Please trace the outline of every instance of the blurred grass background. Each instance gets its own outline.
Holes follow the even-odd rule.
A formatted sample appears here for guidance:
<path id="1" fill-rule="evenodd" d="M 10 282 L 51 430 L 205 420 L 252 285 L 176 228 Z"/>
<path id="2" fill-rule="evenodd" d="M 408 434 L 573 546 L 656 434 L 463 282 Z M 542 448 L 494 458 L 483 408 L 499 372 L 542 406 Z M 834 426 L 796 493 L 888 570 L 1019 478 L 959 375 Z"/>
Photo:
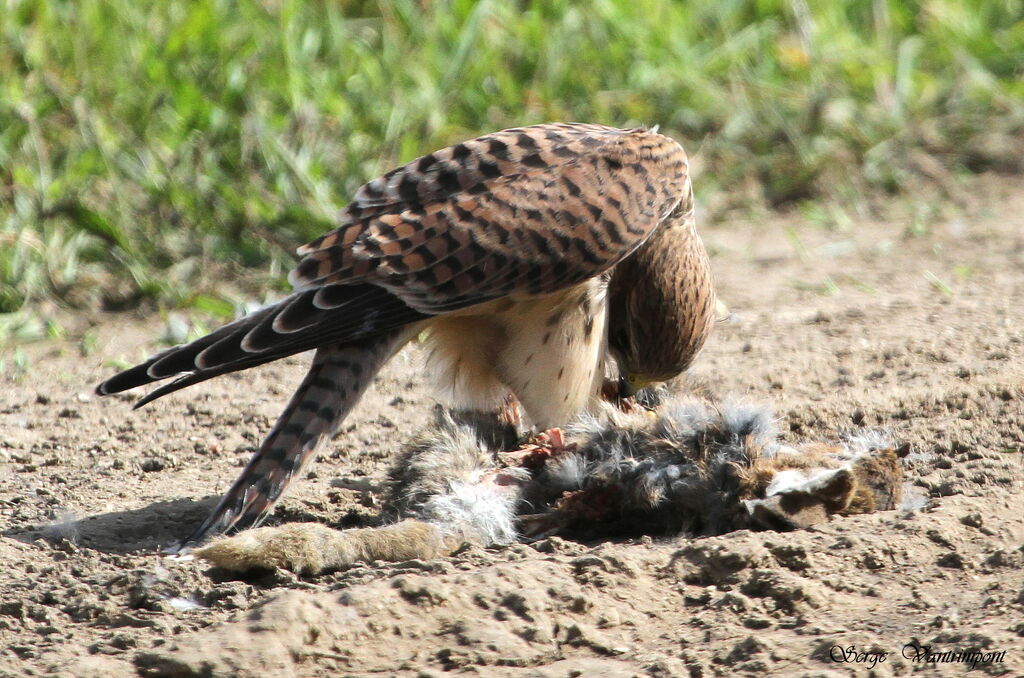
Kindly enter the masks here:
<path id="1" fill-rule="evenodd" d="M 329 228 L 333 213 L 362 182 L 434 148 L 501 127 L 555 120 L 582 120 L 622 126 L 657 125 L 687 146 L 699 171 L 697 194 L 710 218 L 733 207 L 785 205 L 809 200 L 848 201 L 980 171 L 1022 172 L 1024 165 L 1024 0 L 700 0 L 487 1 L 451 0 L 192 0 L 0 0 L 0 342 L 61 333 L 52 316 L 57 309 L 189 308 L 230 317 L 238 300 L 269 284 L 281 287 L 295 246 Z"/>

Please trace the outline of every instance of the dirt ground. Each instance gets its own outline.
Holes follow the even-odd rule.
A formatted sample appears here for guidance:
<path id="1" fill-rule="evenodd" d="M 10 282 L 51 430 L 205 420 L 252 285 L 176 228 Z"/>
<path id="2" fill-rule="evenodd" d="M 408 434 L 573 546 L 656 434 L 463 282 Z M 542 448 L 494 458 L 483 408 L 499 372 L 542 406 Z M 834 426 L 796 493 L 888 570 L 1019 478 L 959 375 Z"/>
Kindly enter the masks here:
<path id="1" fill-rule="evenodd" d="M 902 510 L 839 519 L 811 532 L 741 532 L 705 539 L 665 537 L 583 544 L 554 538 L 497 549 L 466 549 L 454 557 L 431 562 L 371 563 L 311 580 L 280 572 L 233 577 L 197 562 L 168 559 L 159 550 L 191 531 L 237 474 L 301 377 L 308 355 L 213 381 L 131 413 L 128 398 L 97 399 L 91 387 L 113 370 L 104 361 L 140 358 L 159 347 L 160 318 L 102 317 L 95 347 L 72 341 L 25 345 L 23 370 L 8 356 L 0 393 L 0 675 L 123 676 L 433 676 L 447 673 L 504 676 L 963 675 L 970 665 L 915 659 L 912 642 L 938 652 L 970 650 L 991 654 L 974 671 L 992 675 L 1024 675 L 1024 196 L 1018 179 L 989 177 L 970 184 L 963 207 L 941 207 L 933 218 L 857 217 L 832 229 L 823 217 L 776 215 L 704 228 L 722 300 L 729 309 L 691 373 L 717 394 L 771 402 L 787 440 L 832 440 L 856 427 L 881 428 L 913 448 L 905 463 L 908 500 Z M 272 522 L 314 520 L 341 527 L 379 524 L 381 482 L 394 452 L 429 418 L 431 406 L 412 348 L 394 360 L 307 478 L 295 484 Z M 910 214 L 898 204 L 889 214 Z"/>

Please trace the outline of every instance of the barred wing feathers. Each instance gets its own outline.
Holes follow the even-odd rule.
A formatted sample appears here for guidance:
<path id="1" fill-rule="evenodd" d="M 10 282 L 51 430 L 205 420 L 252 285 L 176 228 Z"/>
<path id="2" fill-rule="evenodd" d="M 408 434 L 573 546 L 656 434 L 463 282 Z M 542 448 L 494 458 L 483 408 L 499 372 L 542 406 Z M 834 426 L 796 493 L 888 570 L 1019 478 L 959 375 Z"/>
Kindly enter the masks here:
<path id="1" fill-rule="evenodd" d="M 577 284 L 614 266 L 643 242 L 689 190 L 686 155 L 676 141 L 644 129 L 623 130 L 590 124 L 550 124 L 504 130 L 433 152 L 364 185 L 340 215 L 340 226 L 298 250 L 303 257 L 289 277 L 298 291 L 280 302 L 234 322 L 190 344 L 173 348 L 100 384 L 96 392 L 106 395 L 185 373 L 141 400 L 138 407 L 166 394 L 213 377 L 325 345 L 357 342 L 417 321 L 505 296 L 519 297 L 549 293 Z"/>

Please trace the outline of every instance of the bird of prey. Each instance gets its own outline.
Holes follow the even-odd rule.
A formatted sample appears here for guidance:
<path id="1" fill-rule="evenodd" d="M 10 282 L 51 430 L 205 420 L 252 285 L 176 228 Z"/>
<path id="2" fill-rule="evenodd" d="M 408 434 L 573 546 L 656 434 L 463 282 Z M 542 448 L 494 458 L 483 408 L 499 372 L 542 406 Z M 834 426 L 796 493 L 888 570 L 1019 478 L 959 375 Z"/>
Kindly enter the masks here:
<path id="1" fill-rule="evenodd" d="M 302 258 L 288 277 L 296 290 L 291 295 L 188 344 L 174 347 L 104 381 L 96 390 L 102 396 L 176 376 L 141 399 L 135 407 L 204 380 L 316 348 L 310 370 L 260 448 L 205 522 L 182 545 L 194 544 L 216 534 L 257 524 L 267 515 L 291 479 L 308 463 L 323 440 L 331 436 L 387 360 L 411 339 L 426 332 L 429 374 L 456 408 L 495 411 L 507 396 L 514 396 L 533 424 L 541 429 L 566 422 L 598 398 L 609 357 L 614 359 L 625 392 L 676 376 L 686 368 L 703 345 L 713 318 L 714 296 L 707 255 L 694 226 L 693 201 L 687 158 L 679 143 L 650 129 L 615 129 L 596 124 L 545 124 L 499 131 L 425 155 L 362 186 L 340 214 L 338 227 L 297 250 Z"/>

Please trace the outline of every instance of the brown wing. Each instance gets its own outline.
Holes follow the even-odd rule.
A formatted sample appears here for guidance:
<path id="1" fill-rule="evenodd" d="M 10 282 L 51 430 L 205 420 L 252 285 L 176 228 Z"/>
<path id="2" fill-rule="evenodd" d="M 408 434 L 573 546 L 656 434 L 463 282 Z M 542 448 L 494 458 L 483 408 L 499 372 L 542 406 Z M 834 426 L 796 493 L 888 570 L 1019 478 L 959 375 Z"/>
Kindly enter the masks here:
<path id="1" fill-rule="evenodd" d="M 335 283 L 348 284 L 364 282 L 383 287 L 417 311 L 433 315 L 502 296 L 544 294 L 578 283 L 613 266 L 643 242 L 689 190 L 686 155 L 676 141 L 644 129 L 623 130 L 588 124 L 546 124 L 497 132 L 426 155 L 363 186 L 341 214 L 341 226 L 298 250 L 304 257 L 289 278 L 299 290 Z M 312 304 L 324 310 L 334 307 L 326 294 L 317 294 Z"/>
<path id="2" fill-rule="evenodd" d="M 497 297 L 544 294 L 575 284 L 612 267 L 642 243 L 690 190 L 685 154 L 676 142 L 652 132 L 579 124 L 555 124 L 511 129 L 452 146 L 419 159 L 364 185 L 341 215 L 341 226 L 299 250 L 306 255 L 290 276 L 298 291 L 289 297 L 184 346 L 175 347 L 98 385 L 98 393 L 109 394 L 186 373 L 142 399 L 138 405 L 206 379 L 328 344 L 360 341 L 439 313 L 471 306 Z"/>

